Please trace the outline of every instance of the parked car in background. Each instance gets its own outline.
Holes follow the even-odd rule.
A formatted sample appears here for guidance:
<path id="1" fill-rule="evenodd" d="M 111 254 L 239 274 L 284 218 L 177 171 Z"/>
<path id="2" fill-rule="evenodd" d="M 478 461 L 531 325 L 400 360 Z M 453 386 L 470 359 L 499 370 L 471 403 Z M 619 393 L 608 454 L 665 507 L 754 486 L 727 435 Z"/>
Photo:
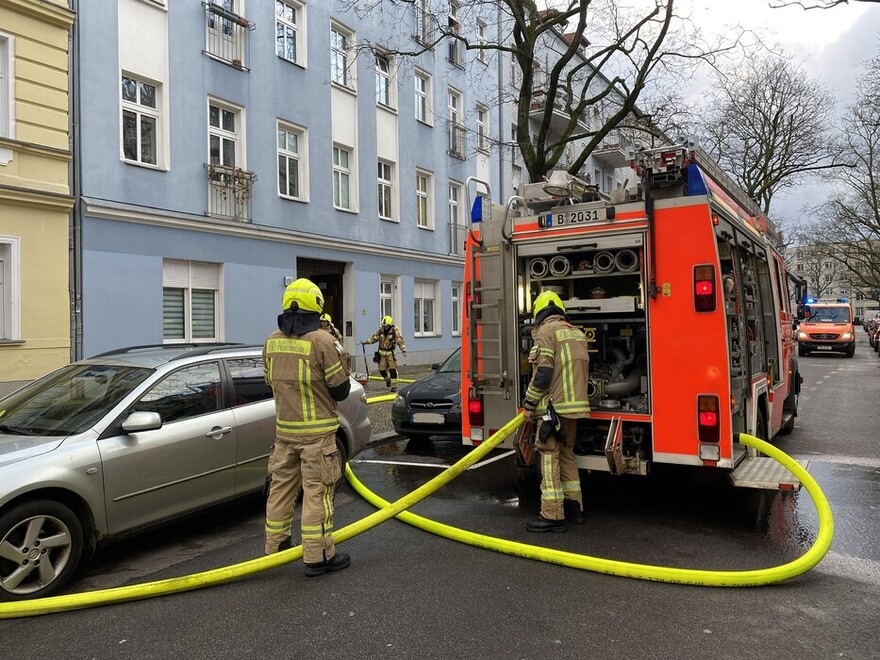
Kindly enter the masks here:
<path id="1" fill-rule="evenodd" d="M 260 491 L 267 475 L 268 457 L 275 440 L 275 408 L 272 393 L 263 376 L 262 347 L 228 344 L 136 347 L 110 352 L 63 367 L 0 400 L 0 601 L 49 596 L 60 589 L 75 570 L 84 549 L 94 549 L 103 541 Z M 352 379 L 350 396 L 340 404 L 341 425 L 337 433 L 337 445 L 342 462 L 360 452 L 370 439 L 371 429 L 363 387 Z"/>
<path id="2" fill-rule="evenodd" d="M 442 363 L 431 366 L 436 372 L 402 388 L 393 402 L 391 410 L 392 423 L 396 433 L 412 439 L 426 439 L 432 436 L 443 436 L 461 439 L 461 356 L 459 347 Z"/>

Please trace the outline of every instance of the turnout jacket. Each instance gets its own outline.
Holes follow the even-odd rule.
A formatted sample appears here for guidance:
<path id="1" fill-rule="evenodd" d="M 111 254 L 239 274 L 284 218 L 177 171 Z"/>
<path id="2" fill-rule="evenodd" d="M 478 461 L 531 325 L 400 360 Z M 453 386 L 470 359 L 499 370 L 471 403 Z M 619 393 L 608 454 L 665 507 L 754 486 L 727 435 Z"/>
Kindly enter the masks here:
<path id="1" fill-rule="evenodd" d="M 381 328 L 368 339 L 364 341 L 364 344 L 380 343 L 378 347 L 380 355 L 389 356 L 394 354 L 395 345 L 399 346 L 402 352 L 407 352 L 403 337 L 396 326 L 391 326 L 387 333 Z"/>
<path id="2" fill-rule="evenodd" d="M 546 413 L 548 402 L 551 402 L 558 415 L 569 418 L 583 418 L 589 416 L 590 409 L 587 393 L 587 383 L 589 359 L 587 339 L 583 332 L 566 321 L 564 316 L 555 313 L 541 321 L 532 331 L 533 345 L 528 358 L 532 366 L 532 378 L 527 388 L 524 408 L 540 415 Z"/>
<path id="3" fill-rule="evenodd" d="M 338 400 L 343 400 L 347 396 L 349 388 L 348 372 L 336 347 L 336 342 L 330 333 L 319 328 L 300 335 L 287 335 L 279 330 L 272 333 L 266 340 L 263 351 L 265 380 L 273 389 L 276 406 L 276 436 L 280 438 L 311 436 L 323 436 L 336 430 L 339 425 Z"/>

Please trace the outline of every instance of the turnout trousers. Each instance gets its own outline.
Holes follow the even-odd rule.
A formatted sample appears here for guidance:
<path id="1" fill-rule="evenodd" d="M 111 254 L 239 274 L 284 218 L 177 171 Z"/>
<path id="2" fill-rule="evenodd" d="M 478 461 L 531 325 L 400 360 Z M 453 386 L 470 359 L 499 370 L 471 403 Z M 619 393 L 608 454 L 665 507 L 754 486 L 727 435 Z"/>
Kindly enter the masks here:
<path id="1" fill-rule="evenodd" d="M 269 471 L 272 476 L 271 485 L 266 507 L 266 531 L 265 553 L 270 554 L 278 551 L 278 546 L 290 537 L 296 499 L 301 488 L 303 492 L 303 508 L 301 518 L 301 528 L 304 562 L 310 564 L 331 559 L 335 554 L 335 546 L 331 535 L 334 527 L 334 497 L 336 484 L 341 476 L 341 472 L 334 431 L 321 436 L 287 437 L 276 436 L 276 440 L 269 462 Z"/>
<path id="2" fill-rule="evenodd" d="M 539 465 L 541 473 L 541 517 L 550 520 L 561 520 L 565 519 L 563 500 L 575 500 L 583 511 L 583 500 L 580 483 L 580 477 L 574 454 L 577 419 L 560 417 L 561 423 L 565 429 L 566 439 L 564 444 L 559 442 L 555 437 L 550 436 L 545 443 L 536 439 L 536 448 L 539 452 Z"/>

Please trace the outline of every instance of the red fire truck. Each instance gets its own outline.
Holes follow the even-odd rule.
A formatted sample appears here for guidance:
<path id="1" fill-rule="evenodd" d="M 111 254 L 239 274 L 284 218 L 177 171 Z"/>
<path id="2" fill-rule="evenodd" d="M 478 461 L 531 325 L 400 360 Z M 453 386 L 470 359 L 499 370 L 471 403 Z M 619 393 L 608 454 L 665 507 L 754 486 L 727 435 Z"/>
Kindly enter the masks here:
<path id="1" fill-rule="evenodd" d="M 787 273 L 770 224 L 751 199 L 691 141 L 672 147 L 632 150 L 630 164 L 640 180 L 636 190 L 619 190 L 608 196 L 566 172 L 554 172 L 546 183 L 526 184 L 504 205 L 491 204 L 487 184 L 478 182 L 467 243 L 462 358 L 463 443 L 476 446 L 519 412 L 530 376 L 527 358 L 531 346 L 532 302 L 539 292 L 552 289 L 563 299 L 569 320 L 584 331 L 590 343 L 589 391 L 591 418 L 579 420 L 575 452 L 580 468 L 621 474 L 646 475 L 653 465 L 674 464 L 728 471 L 735 486 L 796 489 L 800 485 L 772 459 L 754 456 L 737 440 L 741 431 L 767 440 L 793 430 L 801 381 L 795 347 L 793 305 L 804 296 L 799 279 Z"/>

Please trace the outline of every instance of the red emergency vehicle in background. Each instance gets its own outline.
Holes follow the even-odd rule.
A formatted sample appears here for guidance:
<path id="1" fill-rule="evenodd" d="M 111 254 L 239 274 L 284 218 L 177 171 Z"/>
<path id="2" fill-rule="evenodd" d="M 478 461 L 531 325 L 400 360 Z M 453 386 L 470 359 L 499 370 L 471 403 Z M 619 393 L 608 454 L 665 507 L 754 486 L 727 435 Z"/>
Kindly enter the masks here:
<path id="1" fill-rule="evenodd" d="M 532 301 L 542 290 L 554 290 L 563 300 L 569 320 L 584 331 L 590 343 L 589 390 L 591 418 L 579 421 L 575 451 L 580 468 L 643 476 L 659 463 L 728 471 L 735 486 L 796 489 L 798 482 L 770 458 L 756 457 L 737 439 L 741 431 L 767 440 L 794 429 L 800 382 L 793 330 L 795 301 L 802 299 L 801 280 L 789 275 L 772 239 L 774 231 L 756 205 L 694 143 L 631 152 L 631 165 L 641 181 L 636 192 L 620 190 L 609 196 L 564 172 L 554 172 L 546 183 L 527 184 L 504 205 L 491 204 L 487 184 L 478 181 L 467 243 L 462 358 L 463 443 L 477 445 L 519 412 L 530 376 L 527 358 L 531 345 Z"/>

